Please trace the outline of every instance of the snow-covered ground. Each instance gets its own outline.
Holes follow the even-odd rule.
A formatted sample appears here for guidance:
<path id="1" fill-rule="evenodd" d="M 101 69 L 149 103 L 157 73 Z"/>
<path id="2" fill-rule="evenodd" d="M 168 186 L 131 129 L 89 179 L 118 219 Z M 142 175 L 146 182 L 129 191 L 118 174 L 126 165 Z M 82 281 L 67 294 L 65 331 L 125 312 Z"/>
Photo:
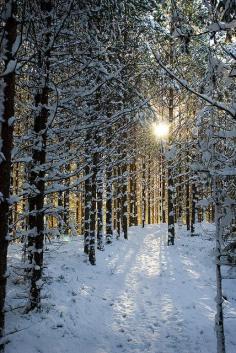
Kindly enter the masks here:
<path id="1" fill-rule="evenodd" d="M 214 328 L 215 302 L 215 273 L 213 253 L 214 242 L 204 226 L 199 228 L 202 236 L 190 237 L 180 228 L 177 233 L 176 246 L 166 247 L 166 225 L 149 225 L 143 229 L 139 227 L 131 227 L 128 241 L 121 239 L 106 247 L 105 252 L 97 252 L 97 266 L 90 266 L 82 252 L 82 237 L 53 242 L 46 253 L 45 283 L 43 289 L 42 311 L 24 315 L 21 308 L 8 312 L 6 330 L 9 334 L 9 342 L 6 348 L 6 353 L 145 353 L 216 353 L 216 342 Z M 225 303 L 226 317 L 226 333 L 227 353 L 236 353 L 236 280 L 226 280 L 226 294 L 228 300 Z M 16 261 L 20 262 L 19 250 L 15 245 L 10 248 L 10 256 L 14 261 L 14 267 L 10 267 L 11 276 L 9 281 L 8 308 L 20 306 L 25 300 L 24 284 L 17 275 L 21 270 L 17 268 Z"/>

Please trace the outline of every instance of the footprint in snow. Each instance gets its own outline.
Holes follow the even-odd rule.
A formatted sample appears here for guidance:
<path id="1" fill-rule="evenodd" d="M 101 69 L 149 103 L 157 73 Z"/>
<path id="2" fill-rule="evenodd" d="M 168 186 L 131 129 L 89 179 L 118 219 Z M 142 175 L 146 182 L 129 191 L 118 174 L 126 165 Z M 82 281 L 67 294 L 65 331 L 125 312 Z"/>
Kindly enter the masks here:
<path id="1" fill-rule="evenodd" d="M 152 302 L 148 300 L 149 301 L 146 301 L 147 304 L 151 306 L 152 306 Z"/>
<path id="2" fill-rule="evenodd" d="M 153 325 L 155 327 L 160 327 L 160 326 L 158 322 L 154 322 Z"/>
<path id="3" fill-rule="evenodd" d="M 116 347 L 118 348 L 122 348 L 124 346 L 121 344 L 117 344 Z"/>
<path id="4" fill-rule="evenodd" d="M 146 327 L 151 330 L 154 335 L 155 330 L 154 329 L 150 324 L 149 326 Z"/>
<path id="5" fill-rule="evenodd" d="M 120 332 L 124 333 L 125 332 L 124 328 L 120 328 L 119 331 Z"/>

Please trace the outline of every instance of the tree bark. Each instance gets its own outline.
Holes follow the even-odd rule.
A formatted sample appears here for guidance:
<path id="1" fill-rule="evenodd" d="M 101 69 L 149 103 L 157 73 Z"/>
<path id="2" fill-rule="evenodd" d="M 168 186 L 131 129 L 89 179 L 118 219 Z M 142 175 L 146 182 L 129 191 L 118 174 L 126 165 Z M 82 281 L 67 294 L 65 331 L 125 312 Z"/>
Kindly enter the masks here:
<path id="1" fill-rule="evenodd" d="M 150 157 L 149 155 L 148 162 L 148 171 L 147 175 L 148 179 L 147 184 L 148 182 L 147 195 L 147 223 L 150 224 L 151 224 L 151 168 L 150 164 L 151 162 Z"/>
<path id="2" fill-rule="evenodd" d="M 108 165 L 106 173 L 106 243 L 109 244 L 112 242 L 113 233 L 112 220 L 112 170 L 110 166 Z"/>
<path id="3" fill-rule="evenodd" d="M 40 4 L 40 8 L 42 15 L 45 20 L 45 26 L 47 29 L 43 37 L 42 48 L 38 48 L 38 59 L 37 76 L 39 84 L 38 91 L 35 96 L 35 105 L 33 133 L 34 133 L 34 143 L 32 149 L 32 166 L 30 171 L 29 182 L 33 189 L 33 193 L 29 196 L 29 222 L 28 245 L 30 268 L 30 277 L 31 281 L 30 290 L 30 300 L 28 309 L 30 310 L 40 306 L 40 298 L 41 286 L 40 281 L 42 277 L 43 265 L 44 226 L 44 202 L 45 180 L 44 182 L 45 172 L 43 168 L 46 158 L 46 141 L 47 139 L 46 130 L 49 112 L 48 107 L 50 64 L 50 49 L 48 48 L 51 35 L 50 31 L 51 23 L 51 12 L 53 8 L 52 1 L 41 0 Z"/>
<path id="4" fill-rule="evenodd" d="M 95 236 L 96 228 L 96 178 L 97 174 L 96 169 L 96 156 L 93 156 L 93 167 L 91 181 L 91 193 L 90 214 L 90 219 L 89 240 L 89 260 L 92 266 L 96 264 L 96 253 L 95 249 L 96 235 Z"/>
<path id="5" fill-rule="evenodd" d="M 124 239 L 128 239 L 128 201 L 127 178 L 127 165 L 125 164 L 121 167 L 122 175 L 122 184 L 121 188 L 122 192 L 121 203 L 121 214 L 122 228 L 124 236 Z"/>
<path id="6" fill-rule="evenodd" d="M 217 353 L 225 353 L 225 343 L 224 326 L 223 303 L 222 283 L 221 266 L 221 242 L 220 211 L 220 207 L 218 193 L 216 189 L 216 182 L 214 182 L 214 192 L 216 201 L 215 206 L 215 213 L 216 235 L 216 246 L 215 250 L 216 254 L 216 285 L 217 293 L 215 301 L 216 301 L 216 305 L 215 326 L 217 341 Z"/>
<path id="7" fill-rule="evenodd" d="M 142 225 L 143 229 L 145 227 L 146 213 L 146 189 L 145 172 L 145 162 L 143 157 L 142 166 Z"/>
<path id="8" fill-rule="evenodd" d="M 175 236 L 174 213 L 174 181 L 173 179 L 171 162 L 169 159 L 167 162 L 167 187 L 168 215 L 167 219 L 168 223 L 168 245 L 174 245 Z M 173 121 L 174 117 L 174 90 L 172 86 L 172 80 L 170 81 L 169 96 L 168 118 L 170 125 Z M 172 68 L 174 63 L 174 45 L 172 37 L 170 39 L 170 43 L 169 62 Z M 172 36 L 174 29 L 174 20 L 173 16 L 174 10 L 172 2 L 171 5 L 171 15 L 170 32 Z M 169 149 L 172 141 L 172 131 L 170 131 L 169 134 L 168 145 Z"/>
<path id="9" fill-rule="evenodd" d="M 130 208 L 130 223 L 129 221 L 130 226 L 137 226 L 137 191 L 136 172 L 136 164 L 134 161 L 130 166 Z"/>
<path id="10" fill-rule="evenodd" d="M 85 176 L 87 176 L 87 179 L 85 180 L 84 187 L 84 234 L 84 253 L 88 255 L 89 253 L 89 248 L 90 228 L 90 219 L 91 199 L 91 178 L 88 177 L 90 173 L 90 167 L 87 165 L 85 168 Z"/>
<path id="11" fill-rule="evenodd" d="M 191 216 L 191 236 L 193 236 L 195 235 L 195 231 L 196 215 L 196 202 L 197 192 L 196 185 L 194 182 L 192 185 L 192 199 Z"/>
<path id="12" fill-rule="evenodd" d="M 190 198 L 189 185 L 189 181 L 187 178 L 186 185 L 186 213 L 186 225 L 188 232 L 190 229 Z M 188 176 L 187 177 L 188 179 Z"/>
<path id="13" fill-rule="evenodd" d="M 102 175 L 98 175 L 97 180 L 97 249 L 100 250 L 104 250 L 103 239 L 103 184 Z"/>
<path id="14" fill-rule="evenodd" d="M 116 211 L 116 216 L 117 234 L 117 239 L 120 237 L 121 233 L 121 195 L 122 197 L 121 188 L 121 174 L 120 167 L 118 167 L 117 176 L 117 181 L 116 202 L 117 206 Z"/>
<path id="15" fill-rule="evenodd" d="M 10 191 L 11 159 L 11 154 L 13 142 L 13 124 L 10 123 L 10 118 L 14 117 L 15 95 L 15 70 L 5 75 L 0 81 L 1 99 L 1 103 L 3 107 L 2 116 L 0 116 L 0 135 L 2 143 L 0 153 L 0 341 L 4 334 L 5 319 L 4 308 L 5 298 L 6 294 L 7 264 L 8 235 L 9 229 L 8 219 L 9 215 L 9 202 L 8 202 Z M 5 25 L 3 43 L 5 40 L 5 54 L 4 69 L 6 70 L 10 62 L 14 59 L 12 51 L 17 34 L 17 22 L 15 17 L 16 13 L 16 1 L 5 1 L 5 6 L 10 11 L 9 16 L 6 20 Z M 4 352 L 4 344 L 0 342 L 0 351 Z"/>

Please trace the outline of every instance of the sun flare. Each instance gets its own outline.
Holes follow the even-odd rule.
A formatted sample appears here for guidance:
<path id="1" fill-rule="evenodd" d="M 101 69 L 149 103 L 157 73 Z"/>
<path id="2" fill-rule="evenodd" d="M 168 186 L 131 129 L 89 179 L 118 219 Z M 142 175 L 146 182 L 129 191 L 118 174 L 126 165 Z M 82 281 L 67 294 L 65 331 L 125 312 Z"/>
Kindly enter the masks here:
<path id="1" fill-rule="evenodd" d="M 169 133 L 169 124 L 167 123 L 168 122 L 162 121 L 158 123 L 153 123 L 153 131 L 155 136 L 160 139 L 163 139 L 167 137 Z"/>

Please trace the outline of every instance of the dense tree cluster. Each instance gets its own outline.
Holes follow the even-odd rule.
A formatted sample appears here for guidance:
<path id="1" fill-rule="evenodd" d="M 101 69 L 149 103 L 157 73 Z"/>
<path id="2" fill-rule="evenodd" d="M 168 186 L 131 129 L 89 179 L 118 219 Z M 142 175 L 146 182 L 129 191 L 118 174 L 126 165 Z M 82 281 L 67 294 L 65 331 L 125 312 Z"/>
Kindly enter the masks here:
<path id="1" fill-rule="evenodd" d="M 4 348 L 4 306 L 6 291 L 7 250 L 9 242 L 21 241 L 26 255 L 25 277 L 30 289 L 26 311 L 39 307 L 43 273 L 43 256 L 45 240 L 66 235 L 84 235 L 84 251 L 92 265 L 96 265 L 96 249 L 103 250 L 105 245 L 122 235 L 128 240 L 128 227 L 161 222 L 168 222 L 168 245 L 175 245 L 175 223 L 186 225 L 192 236 L 196 235 L 195 222 L 216 222 L 217 312 L 216 323 L 219 353 L 224 353 L 224 338 L 220 265 L 226 257 L 232 262 L 235 245 L 235 122 L 236 116 L 235 95 L 236 59 L 234 46 L 236 22 L 234 1 L 199 1 L 103 0 L 40 0 L 5 0 L 0 3 L 0 212 L 0 334 Z M 169 122 L 169 136 L 158 139 L 153 133 L 154 123 Z"/>

